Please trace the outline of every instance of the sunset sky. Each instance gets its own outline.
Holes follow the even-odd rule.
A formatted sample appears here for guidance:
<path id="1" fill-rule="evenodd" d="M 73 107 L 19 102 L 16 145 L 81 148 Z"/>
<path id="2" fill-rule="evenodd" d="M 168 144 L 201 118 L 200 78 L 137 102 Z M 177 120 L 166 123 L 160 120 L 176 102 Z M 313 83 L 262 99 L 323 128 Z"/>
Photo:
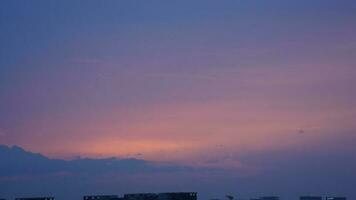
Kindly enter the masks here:
<path id="1" fill-rule="evenodd" d="M 282 0 L 260 1 L 256 0 L 188 1 L 128 1 L 10 1 L 2 0 L 0 6 L 0 143 L 10 146 L 16 145 L 52 158 L 71 159 L 78 157 L 102 158 L 106 157 L 133 158 L 198 167 L 215 167 L 255 174 L 262 170 L 269 158 L 280 157 L 292 162 L 295 154 L 300 154 L 299 162 L 308 162 L 308 155 L 315 153 L 328 162 L 338 159 L 346 161 L 342 164 L 356 167 L 356 0 L 304 0 L 292 1 Z"/>

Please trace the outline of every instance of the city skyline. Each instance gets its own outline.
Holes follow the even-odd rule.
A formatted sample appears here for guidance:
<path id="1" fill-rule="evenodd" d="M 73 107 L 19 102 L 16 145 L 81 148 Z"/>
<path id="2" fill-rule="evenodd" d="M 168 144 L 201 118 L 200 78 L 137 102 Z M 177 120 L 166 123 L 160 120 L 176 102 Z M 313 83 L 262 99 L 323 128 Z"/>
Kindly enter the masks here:
<path id="1" fill-rule="evenodd" d="M 157 0 L 87 1 L 1 0 L 0 5 L 0 139 L 0 162 L 6 170 L 0 173 L 0 194 L 13 197 L 18 187 L 24 190 L 23 195 L 60 189 L 60 198 L 73 198 L 86 191 L 101 191 L 108 194 L 120 185 L 120 192 L 147 192 L 161 190 L 179 191 L 191 189 L 211 198 L 218 194 L 241 193 L 245 196 L 252 196 L 257 190 L 264 194 L 280 193 L 282 197 L 296 197 L 300 194 L 328 194 L 356 198 L 356 194 L 352 186 L 356 184 L 356 89 L 356 2 L 351 0 L 271 0 L 267 1 L 249 0 L 220 0 L 171 1 Z M 120 161 L 130 159 L 142 161 L 145 165 L 129 163 L 127 169 L 141 166 L 143 171 L 103 171 L 104 167 L 93 167 L 94 173 L 79 171 L 86 157 L 94 162 L 114 158 Z M 48 167 L 35 174 L 25 173 L 8 156 L 32 159 L 36 153 L 42 154 L 40 160 Z M 71 164 L 62 168 L 55 166 L 54 160 Z M 146 168 L 148 163 L 158 164 L 157 168 Z M 24 162 L 24 167 L 33 168 L 37 166 Z M 148 182 L 154 178 L 154 185 Z"/>

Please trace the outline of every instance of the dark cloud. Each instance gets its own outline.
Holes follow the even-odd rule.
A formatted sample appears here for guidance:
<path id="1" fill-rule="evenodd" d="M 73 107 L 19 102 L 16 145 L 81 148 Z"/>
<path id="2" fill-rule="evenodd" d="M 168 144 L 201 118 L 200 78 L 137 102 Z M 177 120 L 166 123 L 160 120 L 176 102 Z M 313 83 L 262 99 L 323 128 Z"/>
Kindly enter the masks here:
<path id="1" fill-rule="evenodd" d="M 138 159 L 130 158 L 126 159 L 108 158 L 101 159 L 79 158 L 71 160 L 50 159 L 42 155 L 26 151 L 20 147 L 16 146 L 10 147 L 0 145 L 0 157 L 1 161 L 0 170 L 0 177 L 35 175 L 41 175 L 46 174 L 48 175 L 65 173 L 72 174 L 93 174 L 114 172 L 117 173 L 151 172 L 160 171 L 158 172 L 167 171 L 179 171 L 182 167 L 170 165 L 160 166 L 156 163 Z M 188 168 L 184 168 L 185 171 Z"/>
<path id="2" fill-rule="evenodd" d="M 198 191 L 201 198 L 221 197 L 225 194 L 234 194 L 239 197 L 249 197 L 267 195 L 277 195 L 290 199 L 297 199 L 298 195 L 307 194 L 325 195 L 326 194 L 347 196 L 351 199 L 356 197 L 353 187 L 356 183 L 356 175 L 354 171 L 356 167 L 356 157 L 348 147 L 344 149 L 339 146 L 349 145 L 336 140 L 337 144 L 327 143 L 322 150 L 318 145 L 298 149 L 282 151 L 264 151 L 245 153 L 229 153 L 228 159 L 238 161 L 245 167 L 234 169 L 224 169 L 203 167 L 197 168 L 148 161 L 136 159 L 118 159 L 114 158 L 100 159 L 77 159 L 68 161 L 55 159 L 49 159 L 41 155 L 28 152 L 19 147 L 0 146 L 0 193 L 7 197 L 46 194 L 54 195 L 61 199 L 78 199 L 85 194 L 100 193 L 120 194 L 127 192 L 184 191 Z M 208 161 L 215 163 L 225 162 L 228 157 L 222 157 L 220 161 L 217 157 Z"/>

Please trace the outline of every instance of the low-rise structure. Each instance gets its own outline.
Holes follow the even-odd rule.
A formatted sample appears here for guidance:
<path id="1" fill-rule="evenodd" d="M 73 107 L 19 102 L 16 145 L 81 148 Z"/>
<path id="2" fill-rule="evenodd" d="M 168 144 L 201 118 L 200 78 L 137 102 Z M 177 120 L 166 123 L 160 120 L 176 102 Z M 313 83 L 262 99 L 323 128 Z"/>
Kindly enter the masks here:
<path id="1" fill-rule="evenodd" d="M 125 194 L 123 198 L 125 200 L 158 200 L 158 194 L 154 193 L 135 193 L 133 194 Z"/>
<path id="2" fill-rule="evenodd" d="M 15 200 L 55 200 L 55 198 L 53 197 L 28 197 L 24 198 L 15 198 Z"/>
<path id="3" fill-rule="evenodd" d="M 83 200 L 123 200 L 123 198 L 118 197 L 120 196 L 114 195 L 92 195 L 90 196 L 85 196 L 84 195 Z"/>
<path id="4" fill-rule="evenodd" d="M 347 198 L 345 197 L 327 197 L 324 199 L 329 200 L 347 200 Z"/>
<path id="5" fill-rule="evenodd" d="M 261 197 L 258 199 L 263 200 L 279 200 L 279 197 L 277 196 L 263 196 L 265 197 Z"/>
<path id="6" fill-rule="evenodd" d="M 301 195 L 300 200 L 322 200 L 322 197 L 320 196 L 302 196 Z"/>
<path id="7" fill-rule="evenodd" d="M 158 200 L 197 200 L 197 193 L 195 192 L 172 192 L 170 193 L 159 193 L 158 196 Z"/>
<path id="8" fill-rule="evenodd" d="M 125 194 L 123 198 L 125 200 L 197 200 L 197 193 L 195 192 L 171 192 L 169 193 L 141 193 L 129 194 Z M 86 199 L 84 200 L 88 200 L 90 199 Z"/>

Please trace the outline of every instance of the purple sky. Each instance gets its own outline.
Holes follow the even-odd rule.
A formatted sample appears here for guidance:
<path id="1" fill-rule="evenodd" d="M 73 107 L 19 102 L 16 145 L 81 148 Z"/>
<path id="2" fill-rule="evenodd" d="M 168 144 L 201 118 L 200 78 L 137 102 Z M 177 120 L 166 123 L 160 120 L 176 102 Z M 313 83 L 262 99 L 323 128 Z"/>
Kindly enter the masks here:
<path id="1" fill-rule="evenodd" d="M 231 173 L 245 174 L 257 179 L 267 176 L 264 172 L 270 170 L 279 170 L 294 178 L 295 166 L 288 163 L 300 163 L 305 167 L 311 160 L 320 159 L 322 163 L 332 163 L 336 161 L 343 166 L 356 166 L 356 136 L 356 2 L 349 0 L 250 1 L 246 0 L 228 1 L 93 1 L 18 1 L 2 0 L 0 7 L 0 144 L 17 145 L 53 158 L 71 159 L 77 156 L 99 158 L 114 156 L 122 158 L 133 157 L 147 160 L 180 164 L 197 167 L 212 167 L 227 170 Z M 332 170 L 336 177 L 344 177 L 337 173 L 339 167 L 325 169 L 325 174 Z M 316 183 L 322 184 L 322 179 L 316 179 Z"/>

